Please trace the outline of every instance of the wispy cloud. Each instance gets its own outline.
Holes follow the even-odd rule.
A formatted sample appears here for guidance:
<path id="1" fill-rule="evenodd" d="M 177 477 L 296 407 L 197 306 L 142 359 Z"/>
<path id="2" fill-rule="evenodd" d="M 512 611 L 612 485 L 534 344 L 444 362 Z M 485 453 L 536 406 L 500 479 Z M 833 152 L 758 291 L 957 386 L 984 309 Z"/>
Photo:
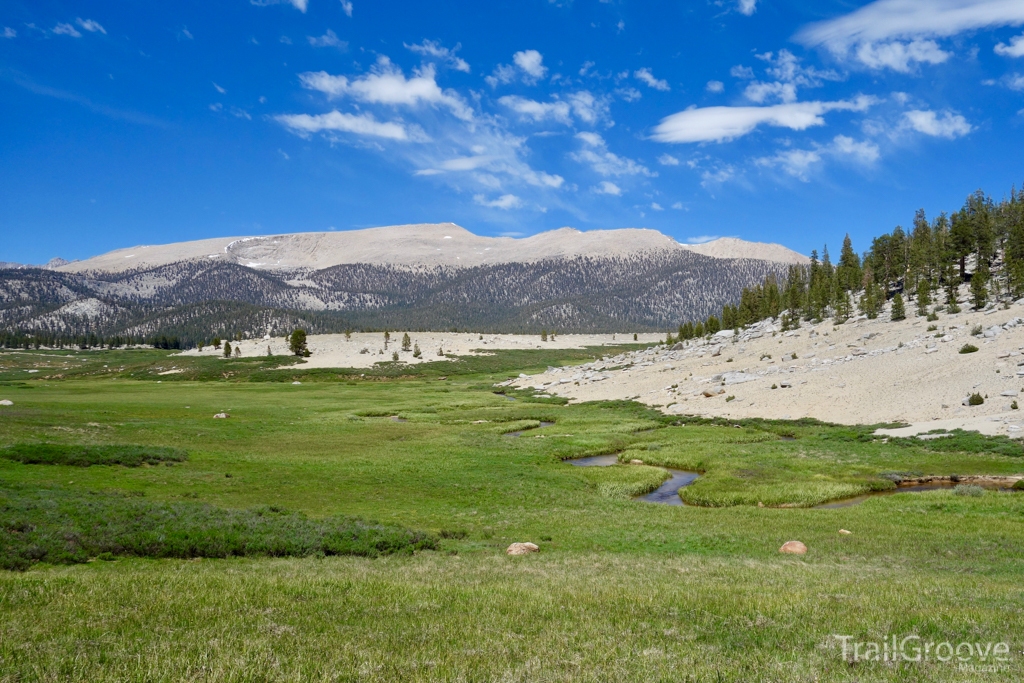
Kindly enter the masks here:
<path id="1" fill-rule="evenodd" d="M 961 115 L 947 110 L 941 113 L 925 110 L 912 110 L 904 113 L 904 126 L 929 136 L 953 139 L 967 135 L 973 130 L 973 126 Z"/>
<path id="2" fill-rule="evenodd" d="M 469 73 L 471 69 L 469 64 L 464 60 L 455 54 L 461 48 L 461 44 L 456 44 L 456 47 L 450 49 L 435 41 L 425 40 L 418 44 L 404 44 L 405 48 L 415 53 L 425 57 L 430 57 L 447 64 L 458 71 Z"/>
<path id="3" fill-rule="evenodd" d="M 522 199 L 512 194 L 505 194 L 493 200 L 488 200 L 483 194 L 478 194 L 474 196 L 474 201 L 478 204 L 486 207 L 507 210 L 520 208 L 524 205 Z"/>
<path id="4" fill-rule="evenodd" d="M 664 118 L 655 128 L 651 139 L 666 143 L 723 142 L 747 135 L 761 125 L 766 125 L 797 130 L 824 125 L 824 114 L 834 111 L 864 111 L 875 103 L 875 99 L 866 95 L 851 101 L 846 100 L 827 102 L 818 101 L 796 102 L 763 107 L 731 107 L 721 106 L 701 108 L 691 108 Z"/>
<path id="5" fill-rule="evenodd" d="M 599 185 L 593 188 L 593 191 L 599 194 L 602 194 L 614 196 L 621 196 L 623 193 L 622 189 L 614 183 L 609 181 L 602 181 Z"/>
<path id="6" fill-rule="evenodd" d="M 583 143 L 582 149 L 570 154 L 570 158 L 580 163 L 588 165 L 597 173 L 604 176 L 622 176 L 641 175 L 652 177 L 658 175 L 641 164 L 633 160 L 615 154 L 609 151 L 604 140 L 599 134 L 590 132 L 580 132 L 575 137 Z"/>
<path id="7" fill-rule="evenodd" d="M 332 47 L 345 51 L 348 47 L 348 42 L 340 39 L 331 29 L 327 29 L 324 35 L 317 37 L 311 36 L 307 36 L 307 40 L 312 47 Z"/>
<path id="8" fill-rule="evenodd" d="M 720 93 L 724 92 L 724 84 L 722 81 L 712 80 L 707 82 L 705 89 L 709 92 L 714 93 Z"/>
<path id="9" fill-rule="evenodd" d="M 812 24 L 799 31 L 795 36 L 798 42 L 811 47 L 824 47 L 838 57 L 852 57 L 872 69 L 890 68 L 899 71 L 909 71 L 915 63 L 939 64 L 947 60 L 950 54 L 942 50 L 932 38 L 947 38 L 967 31 L 1024 24 L 1024 4 L 1016 0 L 929 0 L 925 3 L 906 0 L 878 0 L 837 18 Z"/>
<path id="10" fill-rule="evenodd" d="M 105 35 L 107 33 L 104 27 L 97 22 L 91 19 L 76 18 L 76 22 L 80 28 L 89 32 L 98 32 Z"/>
<path id="11" fill-rule="evenodd" d="M 413 136 L 403 123 L 396 122 L 379 122 L 371 114 L 363 113 L 355 115 L 334 110 L 328 113 L 317 115 L 300 114 L 292 115 L 279 115 L 274 118 L 293 132 L 307 135 L 313 133 L 329 131 L 351 133 L 356 135 L 382 138 L 397 141 L 409 141 Z"/>
<path id="12" fill-rule="evenodd" d="M 662 165 L 669 166 L 678 166 L 680 163 L 679 159 L 671 155 L 667 154 L 661 154 L 657 159 L 658 163 Z"/>
<path id="13" fill-rule="evenodd" d="M 496 88 L 499 84 L 508 84 L 520 77 L 524 83 L 532 85 L 545 76 L 548 70 L 543 64 L 543 56 L 539 51 L 531 49 L 517 52 L 513 54 L 513 65 L 499 64 L 485 80 L 492 88 Z"/>
<path id="14" fill-rule="evenodd" d="M 303 13 L 307 12 L 308 0 L 250 0 L 250 4 L 257 6 L 266 6 L 282 4 L 287 4 L 291 5 Z"/>
<path id="15" fill-rule="evenodd" d="M 426 64 L 409 78 L 386 57 L 381 55 L 369 74 L 351 80 L 344 75 L 331 75 L 324 71 L 303 73 L 298 76 L 304 88 L 320 91 L 332 99 L 347 96 L 362 102 L 378 104 L 414 106 L 424 103 L 445 106 L 460 119 L 469 120 L 473 118 L 472 110 L 456 92 L 449 90 L 442 90 L 436 81 L 434 64 Z"/>
<path id="16" fill-rule="evenodd" d="M 644 67 L 633 72 L 633 77 L 644 83 L 649 87 L 661 91 L 668 91 L 671 89 L 667 81 L 661 79 L 657 79 L 649 68 Z"/>
<path id="17" fill-rule="evenodd" d="M 702 235 L 686 238 L 685 241 L 688 244 L 702 244 L 716 240 L 721 238 L 720 236 L 714 235 Z"/>
<path id="18" fill-rule="evenodd" d="M 738 4 L 737 8 L 740 13 L 749 16 L 753 15 L 755 13 L 756 9 L 757 0 L 738 0 Z"/>
<path id="19" fill-rule="evenodd" d="M 999 55 L 1013 58 L 1024 57 L 1024 34 L 1012 37 L 1008 45 L 1001 42 L 994 47 L 994 52 Z"/>
<path id="20" fill-rule="evenodd" d="M 82 34 L 72 25 L 68 23 L 58 23 L 52 30 L 53 33 L 59 35 L 65 35 L 76 38 L 82 37 Z"/>
<path id="21" fill-rule="evenodd" d="M 350 18 L 353 16 L 353 3 L 349 0 L 341 0 L 341 4 L 343 12 Z"/>
<path id="22" fill-rule="evenodd" d="M 4 38 L 9 39 L 14 39 L 17 35 L 17 31 L 14 29 L 9 27 L 5 27 L 0 35 Z"/>

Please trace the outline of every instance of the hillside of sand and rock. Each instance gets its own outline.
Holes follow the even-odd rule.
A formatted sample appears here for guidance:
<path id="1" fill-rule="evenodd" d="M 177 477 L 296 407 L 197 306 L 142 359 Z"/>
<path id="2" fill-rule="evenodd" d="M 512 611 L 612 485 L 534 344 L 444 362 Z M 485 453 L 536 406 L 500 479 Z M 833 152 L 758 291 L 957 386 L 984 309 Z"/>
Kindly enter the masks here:
<path id="1" fill-rule="evenodd" d="M 779 319 L 768 319 L 741 329 L 738 335 L 727 329 L 707 338 L 608 357 L 579 367 L 549 368 L 546 372 L 509 381 L 509 385 L 580 401 L 634 399 L 672 414 L 730 418 L 813 419 L 844 424 L 908 423 L 911 427 L 891 431 L 896 435 L 962 428 L 1017 438 L 1024 432 L 1024 377 L 1024 299 L 1006 307 L 993 305 L 985 310 L 946 315 L 931 323 L 922 316 L 892 323 L 888 307 L 874 320 L 859 315 L 838 326 L 829 321 L 783 332 Z M 985 403 L 969 406 L 970 395 L 979 394 Z M 966 344 L 977 348 L 976 352 L 960 353 Z"/>

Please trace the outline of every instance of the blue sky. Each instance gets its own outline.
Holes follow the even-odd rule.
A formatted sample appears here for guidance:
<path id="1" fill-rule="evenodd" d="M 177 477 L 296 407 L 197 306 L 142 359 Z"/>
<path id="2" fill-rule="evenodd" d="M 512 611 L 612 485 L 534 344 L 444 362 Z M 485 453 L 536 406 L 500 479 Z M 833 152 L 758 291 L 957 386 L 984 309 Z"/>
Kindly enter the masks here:
<path id="1" fill-rule="evenodd" d="M 874 2 L 771 0 L 494 0 L 487 2 L 399 2 L 392 0 L 243 0 L 165 3 L 5 1 L 0 14 L 0 260 L 40 263 L 54 256 L 81 258 L 123 246 L 235 235 L 346 229 L 403 223 L 452 221 L 483 235 L 526 235 L 567 225 L 583 229 L 650 226 L 685 242 L 720 236 L 779 242 L 806 253 L 826 242 L 834 252 L 846 232 L 862 251 L 872 235 L 909 223 L 915 209 L 953 210 L 978 186 L 999 196 L 1024 180 L 1024 5 L 1021 0 L 878 0 Z"/>

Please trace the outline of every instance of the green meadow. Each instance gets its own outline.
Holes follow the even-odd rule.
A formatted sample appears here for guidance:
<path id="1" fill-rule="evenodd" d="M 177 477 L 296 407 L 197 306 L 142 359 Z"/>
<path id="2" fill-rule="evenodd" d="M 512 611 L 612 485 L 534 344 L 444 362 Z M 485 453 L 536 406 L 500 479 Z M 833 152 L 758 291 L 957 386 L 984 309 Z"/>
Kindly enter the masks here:
<path id="1" fill-rule="evenodd" d="M 589 360 L 610 350 L 519 351 L 410 367 L 388 363 L 371 370 L 304 371 L 290 359 L 189 359 L 158 351 L 0 353 L 0 419 L 0 647 L 0 680 L 607 681 L 1009 681 L 1024 678 L 1024 492 L 942 490 L 881 495 L 849 507 L 816 510 L 819 503 L 893 489 L 898 475 L 1024 475 L 1024 448 L 1009 440 L 963 435 L 931 441 L 875 439 L 872 427 L 845 427 L 812 422 L 722 421 L 669 417 L 633 402 L 572 404 L 493 386 L 521 372 Z M 1009 656 L 912 662 L 851 661 L 838 635 L 869 643 L 913 636 L 930 643 L 1008 643 Z M 698 471 L 702 477 L 679 493 L 686 505 L 657 505 L 633 499 L 655 489 L 669 476 L 664 467 Z M 575 468 L 565 459 L 617 453 L 619 465 Z M 508 544 L 536 542 L 541 552 L 509 558 Z M 794 539 L 809 546 L 806 556 L 780 555 L 779 546 Z"/>

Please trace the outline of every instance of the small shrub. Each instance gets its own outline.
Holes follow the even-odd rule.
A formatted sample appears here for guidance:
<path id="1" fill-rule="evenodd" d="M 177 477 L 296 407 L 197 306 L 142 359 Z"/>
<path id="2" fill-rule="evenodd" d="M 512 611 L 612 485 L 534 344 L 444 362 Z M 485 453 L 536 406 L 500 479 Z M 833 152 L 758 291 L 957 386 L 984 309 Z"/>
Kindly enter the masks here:
<path id="1" fill-rule="evenodd" d="M 954 487 L 954 494 L 959 496 L 980 497 L 984 495 L 985 491 L 981 486 L 966 484 L 959 484 Z"/>
<path id="2" fill-rule="evenodd" d="M 930 313 L 929 313 L 926 319 L 931 322 L 932 321 L 936 321 L 938 320 L 938 316 L 934 311 Z"/>
<path id="3" fill-rule="evenodd" d="M 935 325 L 929 325 L 926 331 L 931 332 L 935 331 L 937 330 L 937 326 Z"/>
<path id="4" fill-rule="evenodd" d="M 979 348 L 969 343 L 961 347 L 959 351 L 960 354 L 967 354 L 977 352 Z"/>
<path id="5" fill-rule="evenodd" d="M 1013 400 L 1010 405 L 1011 410 L 1018 410 L 1018 404 L 1016 400 Z"/>
<path id="6" fill-rule="evenodd" d="M 773 384 L 771 387 L 771 389 L 778 389 L 777 384 Z"/>
<path id="7" fill-rule="evenodd" d="M 969 397 L 968 402 L 969 405 L 972 406 L 982 405 L 984 402 L 984 398 L 978 393 L 974 393 Z"/>
<path id="8" fill-rule="evenodd" d="M 392 360 L 394 361 L 398 361 L 399 359 L 399 353 L 396 351 L 392 353 Z"/>
<path id="9" fill-rule="evenodd" d="M 1021 480 L 1016 481 L 1013 486 L 1012 489 L 1017 491 L 1021 491 L 1024 490 L 1024 479 L 1019 479 Z"/>
<path id="10" fill-rule="evenodd" d="M 979 336 L 983 334 L 983 329 L 982 325 L 978 324 L 971 329 L 970 335 L 975 336 Z"/>
<path id="11" fill-rule="evenodd" d="M 730 402 L 736 399 L 734 395 L 731 395 L 726 397 L 725 402 Z"/>

